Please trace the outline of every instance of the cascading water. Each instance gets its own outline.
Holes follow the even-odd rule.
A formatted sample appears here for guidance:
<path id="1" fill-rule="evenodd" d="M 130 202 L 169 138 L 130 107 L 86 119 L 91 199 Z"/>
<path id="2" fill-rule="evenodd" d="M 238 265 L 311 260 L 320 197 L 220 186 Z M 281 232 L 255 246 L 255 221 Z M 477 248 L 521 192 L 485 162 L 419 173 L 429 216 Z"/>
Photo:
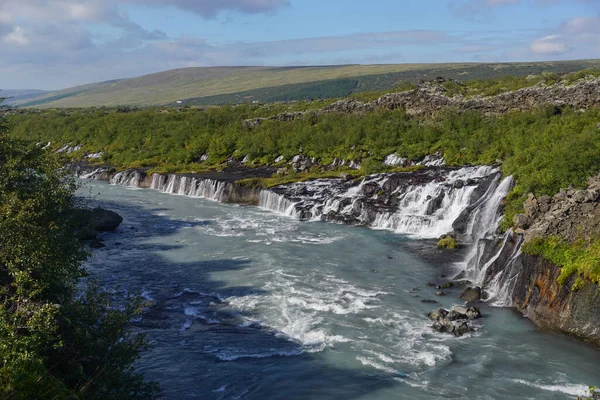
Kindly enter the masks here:
<path id="1" fill-rule="evenodd" d="M 264 190 L 260 192 L 259 199 L 259 207 L 282 214 L 295 218 L 298 218 L 295 206 L 297 204 L 289 200 L 283 195 L 278 194 L 268 190 Z"/>
<path id="2" fill-rule="evenodd" d="M 401 197 L 398 211 L 387 214 L 379 214 L 373 225 L 375 228 L 388 229 L 401 234 L 409 234 L 425 238 L 437 238 L 453 230 L 453 223 L 470 204 L 476 186 L 462 186 L 465 180 L 482 178 L 498 173 L 495 169 L 488 167 L 482 167 L 477 169 L 467 168 L 450 173 L 445 182 L 441 184 L 437 182 L 430 182 L 423 186 L 415 186 L 408 188 Z M 487 205 L 485 195 L 477 201 Z"/>
<path id="3" fill-rule="evenodd" d="M 118 173 L 110 180 L 110 183 L 116 185 L 120 186 L 133 187 L 139 187 L 142 180 L 143 180 L 142 173 L 139 171 L 131 170 Z"/>
<path id="4" fill-rule="evenodd" d="M 485 262 L 484 257 L 486 253 L 486 240 L 494 240 L 498 229 L 498 225 L 502 218 L 500 208 L 501 204 L 504 200 L 513 186 L 514 181 L 511 175 L 500 182 L 499 179 L 495 180 L 478 202 L 474 203 L 472 207 L 468 210 L 470 215 L 466 231 L 466 235 L 470 237 L 472 243 L 464 264 L 462 268 L 466 278 L 478 284 L 483 284 L 485 277 Z"/>
<path id="5" fill-rule="evenodd" d="M 516 266 L 516 262 L 521 254 L 521 249 L 524 239 L 522 235 L 518 235 L 509 258 L 496 274 L 486 286 L 488 296 L 487 300 L 493 305 L 501 307 L 508 307 L 512 306 L 512 295 L 515 289 L 517 281 L 522 271 Z M 506 232 L 504 244 L 509 239 L 513 239 L 513 231 Z M 504 248 L 497 253 L 498 257 L 503 252 Z M 487 264 L 491 264 L 495 259 Z"/>
<path id="6" fill-rule="evenodd" d="M 153 174 L 150 188 L 156 190 L 166 193 L 184 196 L 204 198 L 217 201 L 226 202 L 228 197 L 227 189 L 229 184 L 223 181 L 218 181 L 210 179 L 201 179 L 193 177 L 171 174 L 169 175 Z M 142 180 L 138 174 L 126 171 L 118 174 L 111 180 L 111 184 L 132 187 L 137 187 Z"/>
<path id="7" fill-rule="evenodd" d="M 486 206 L 497 209 L 495 196 L 500 174 L 496 168 L 485 166 L 483 167 L 467 167 L 459 169 L 431 169 L 408 174 L 379 174 L 367 177 L 359 184 L 341 180 L 327 179 L 284 185 L 261 193 L 260 207 L 303 220 L 321 220 L 370 226 L 376 229 L 384 229 L 421 238 L 437 238 L 442 235 L 453 231 L 453 223 L 470 207 L 483 218 L 477 218 L 477 223 L 487 224 L 486 213 L 481 211 Z M 493 204 L 489 204 L 493 197 Z"/>
<path id="8" fill-rule="evenodd" d="M 514 184 L 511 176 L 503 180 L 498 169 L 491 166 L 455 168 L 434 167 L 410 173 L 378 174 L 367 177 L 360 182 L 337 179 L 326 179 L 288 184 L 260 192 L 258 203 L 260 207 L 300 220 L 326 221 L 369 226 L 375 229 L 384 229 L 418 238 L 434 239 L 451 232 L 459 234 L 463 242 L 471 243 L 466 259 L 460 266 L 461 272 L 459 276 L 482 286 L 487 283 L 506 286 L 507 275 L 498 273 L 491 277 L 488 268 L 499 256 L 489 252 L 489 246 L 498 240 L 496 233 L 501 216 L 499 207 Z M 228 200 L 231 185 L 227 182 L 173 174 L 167 175 L 153 174 L 151 188 L 166 193 L 192 197 L 197 197 L 224 202 Z M 131 170 L 116 174 L 110 182 L 115 185 L 138 187 L 145 178 L 140 171 Z M 503 291 L 493 289 L 495 298 L 508 297 Z"/>

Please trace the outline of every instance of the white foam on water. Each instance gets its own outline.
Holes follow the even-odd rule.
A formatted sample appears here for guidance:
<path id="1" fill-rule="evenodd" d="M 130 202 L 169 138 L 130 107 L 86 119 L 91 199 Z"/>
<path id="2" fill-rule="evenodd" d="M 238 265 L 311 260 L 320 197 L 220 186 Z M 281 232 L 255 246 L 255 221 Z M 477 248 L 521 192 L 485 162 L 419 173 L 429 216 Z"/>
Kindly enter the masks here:
<path id="1" fill-rule="evenodd" d="M 369 358 L 362 356 L 358 356 L 355 358 L 363 364 L 363 365 L 371 367 L 375 369 L 379 370 L 392 374 L 397 375 L 402 373 L 392 368 L 386 366 L 370 358 Z"/>
<path id="2" fill-rule="evenodd" d="M 213 390 L 213 393 L 216 393 L 225 392 L 228 386 L 229 385 L 224 385 L 222 386 L 217 389 Z"/>
<path id="3" fill-rule="evenodd" d="M 589 386 L 581 384 L 559 383 L 546 384 L 540 381 L 532 382 L 521 379 L 512 379 L 512 381 L 521 384 L 539 389 L 545 390 L 546 391 L 557 392 L 572 396 L 590 396 Z"/>
<path id="4" fill-rule="evenodd" d="M 304 352 L 301 350 L 289 350 L 267 349 L 263 349 L 259 352 L 254 353 L 244 352 L 237 352 L 233 350 L 223 350 L 216 353 L 215 355 L 219 360 L 224 361 L 235 361 L 241 359 L 261 359 L 275 357 L 287 357 L 298 356 Z"/>

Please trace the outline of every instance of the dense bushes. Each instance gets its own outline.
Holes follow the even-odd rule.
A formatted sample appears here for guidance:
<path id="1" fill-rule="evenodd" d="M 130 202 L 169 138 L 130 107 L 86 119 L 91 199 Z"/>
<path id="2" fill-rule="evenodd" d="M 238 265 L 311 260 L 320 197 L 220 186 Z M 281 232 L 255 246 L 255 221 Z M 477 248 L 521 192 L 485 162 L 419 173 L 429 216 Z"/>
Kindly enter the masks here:
<path id="1" fill-rule="evenodd" d="M 215 107 L 204 111 L 193 109 L 178 111 L 143 110 L 124 113 L 98 111 L 51 111 L 11 116 L 15 126 L 13 136 L 44 143 L 51 141 L 55 150 L 67 143 L 86 145 L 79 153 L 105 151 L 104 161 L 122 168 L 134 166 L 172 166 L 171 170 L 192 170 L 202 168 L 197 162 L 203 153 L 210 153 L 209 164 L 218 164 L 234 153 L 239 160 L 247 155 L 257 163 L 271 163 L 281 154 L 288 160 L 299 153 L 319 158 L 326 164 L 336 158 L 349 160 L 370 159 L 380 161 L 392 151 L 413 159 L 440 151 L 450 165 L 489 164 L 501 159 L 505 175 L 513 174 L 517 179 L 519 193 L 554 194 L 559 188 L 571 185 L 582 186 L 587 178 L 598 171 L 600 164 L 600 130 L 596 128 L 600 120 L 600 112 L 595 109 L 582 112 L 566 108 L 558 115 L 553 108 L 511 113 L 497 117 L 486 117 L 476 112 L 460 114 L 448 111 L 433 120 L 421 120 L 407 116 L 402 110 L 381 110 L 367 114 L 327 114 L 319 116 L 309 115 L 293 121 L 267 121 L 252 130 L 245 127 L 242 120 L 266 114 L 265 108 L 255 106 Z"/>
<path id="2" fill-rule="evenodd" d="M 46 152 L 29 143 L 7 138 L 0 133 L 0 399 L 7 399 L 141 399 L 152 398 L 156 392 L 154 384 L 145 383 L 141 376 L 133 371 L 132 365 L 145 345 L 144 338 L 132 335 L 128 332 L 129 319 L 140 305 L 132 301 L 125 312 L 113 310 L 109 305 L 109 299 L 91 283 L 82 294 L 77 285 L 87 273 L 81 266 L 87 255 L 75 235 L 77 201 L 74 196 L 75 184 L 60 168 L 60 164 Z"/>

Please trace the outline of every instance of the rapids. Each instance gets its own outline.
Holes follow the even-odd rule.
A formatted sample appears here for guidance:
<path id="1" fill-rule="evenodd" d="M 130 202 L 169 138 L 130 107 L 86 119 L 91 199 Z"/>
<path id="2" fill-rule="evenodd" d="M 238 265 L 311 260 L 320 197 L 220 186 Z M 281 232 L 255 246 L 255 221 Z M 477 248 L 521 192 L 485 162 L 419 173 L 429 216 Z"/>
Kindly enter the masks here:
<path id="1" fill-rule="evenodd" d="M 599 352 L 593 348 L 560 335 L 541 332 L 511 309 L 482 306 L 483 318 L 477 331 L 461 339 L 433 332 L 425 314 L 435 308 L 459 304 L 458 289 L 450 290 L 447 297 L 438 297 L 426 283 L 446 281 L 461 268 L 476 276 L 481 270 L 467 266 L 478 254 L 478 242 L 496 234 L 493 227 L 499 217 L 494 206 L 510 183 L 492 175 L 483 189 L 477 182 L 447 186 L 455 194 L 446 194 L 430 214 L 414 209 L 405 217 L 428 221 L 418 233 L 407 230 L 400 223 L 374 226 L 388 230 L 373 230 L 319 222 L 301 222 L 291 217 L 294 200 L 271 200 L 284 215 L 260 208 L 227 205 L 197 197 L 219 200 L 219 186 L 189 181 L 170 182 L 156 178 L 155 190 L 130 188 L 89 180 L 81 195 L 95 194 L 89 201 L 118 212 L 126 219 L 117 232 L 102 234 L 107 248 L 95 250 L 87 266 L 118 301 L 131 292 L 141 293 L 151 304 L 134 326 L 148 335 L 153 348 L 139 361 L 139 369 L 162 385 L 164 399 L 323 399 L 458 398 L 481 399 L 570 399 L 585 392 L 586 385 L 598 383 Z M 473 246 L 456 254 L 435 249 L 434 236 L 454 223 L 466 209 L 480 221 L 463 227 Z M 399 198 L 435 198 L 424 185 L 407 188 Z M 312 203 L 342 212 L 346 206 L 322 203 L 316 197 Z M 340 204 L 347 197 L 358 192 L 357 187 L 339 193 Z M 387 211 L 388 220 L 399 219 L 400 208 Z M 422 300 L 436 300 L 440 304 L 424 304 Z M 483 180 L 494 171 L 481 172 Z M 369 215 L 369 222 L 377 221 L 377 215 Z M 123 182 L 139 177 L 118 178 Z"/>

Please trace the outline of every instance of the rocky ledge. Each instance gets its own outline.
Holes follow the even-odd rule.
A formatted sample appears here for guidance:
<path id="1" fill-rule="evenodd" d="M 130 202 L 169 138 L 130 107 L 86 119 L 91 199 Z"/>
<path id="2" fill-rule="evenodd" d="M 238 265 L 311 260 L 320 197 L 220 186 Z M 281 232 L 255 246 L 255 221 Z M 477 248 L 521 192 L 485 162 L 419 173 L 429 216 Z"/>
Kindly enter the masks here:
<path id="1" fill-rule="evenodd" d="M 378 108 L 391 109 L 404 109 L 409 115 L 428 116 L 433 115 L 444 109 L 453 109 L 460 112 L 469 111 L 479 111 L 489 114 L 500 114 L 515 110 L 524 110 L 531 109 L 537 106 L 548 105 L 556 107 L 558 111 L 561 107 L 570 106 L 579 109 L 586 109 L 600 106 L 600 78 L 580 80 L 570 85 L 560 82 L 555 85 L 549 86 L 540 83 L 530 87 L 489 97 L 477 96 L 467 98 L 461 95 L 448 96 L 444 77 L 437 80 L 420 84 L 417 88 L 411 91 L 387 94 L 372 102 L 366 103 L 351 99 L 340 100 L 318 111 L 311 111 L 280 114 L 269 118 L 258 118 L 244 121 L 247 127 L 253 128 L 268 120 L 288 121 L 303 117 L 308 114 L 317 115 L 328 113 L 354 113 L 371 112 Z"/>

